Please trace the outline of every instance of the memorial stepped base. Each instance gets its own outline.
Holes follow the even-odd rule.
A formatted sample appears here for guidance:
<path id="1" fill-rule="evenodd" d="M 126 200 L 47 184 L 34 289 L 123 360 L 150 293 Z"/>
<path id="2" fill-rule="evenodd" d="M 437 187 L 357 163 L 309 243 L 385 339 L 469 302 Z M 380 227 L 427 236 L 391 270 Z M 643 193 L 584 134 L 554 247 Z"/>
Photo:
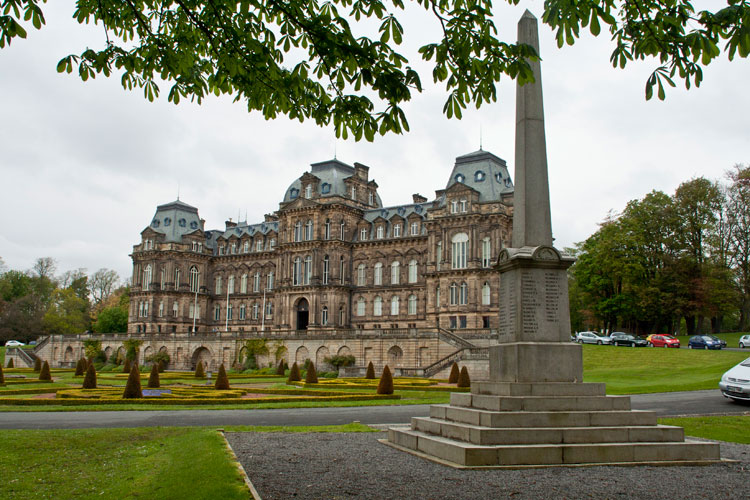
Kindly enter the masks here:
<path id="1" fill-rule="evenodd" d="M 429 417 L 412 418 L 411 428 L 393 428 L 389 430 L 388 444 L 449 465 L 464 467 L 510 467 L 603 464 L 646 464 L 665 465 L 706 464 L 720 461 L 719 444 L 684 440 L 683 428 L 659 425 L 653 412 L 631 410 L 629 396 L 604 396 L 604 384 L 556 383 L 527 384 L 478 382 L 472 385 L 472 393 L 451 393 L 451 405 L 431 405 Z"/>

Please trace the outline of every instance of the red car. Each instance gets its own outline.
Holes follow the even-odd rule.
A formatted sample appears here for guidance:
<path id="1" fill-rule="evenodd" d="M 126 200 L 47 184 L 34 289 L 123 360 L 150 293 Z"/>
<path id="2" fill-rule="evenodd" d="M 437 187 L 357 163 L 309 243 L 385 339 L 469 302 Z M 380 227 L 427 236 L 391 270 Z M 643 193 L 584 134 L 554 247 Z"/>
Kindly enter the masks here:
<path id="1" fill-rule="evenodd" d="M 649 339 L 649 343 L 651 347 L 680 348 L 680 341 L 676 338 L 670 335 L 651 335 Z"/>

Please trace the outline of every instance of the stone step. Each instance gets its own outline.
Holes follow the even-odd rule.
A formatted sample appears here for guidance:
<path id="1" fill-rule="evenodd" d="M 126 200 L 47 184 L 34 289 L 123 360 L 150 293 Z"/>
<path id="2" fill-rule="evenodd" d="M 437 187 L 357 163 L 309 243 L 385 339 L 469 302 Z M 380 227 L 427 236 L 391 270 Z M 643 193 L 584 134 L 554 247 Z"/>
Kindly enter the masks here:
<path id="1" fill-rule="evenodd" d="M 559 444 L 653 442 L 680 442 L 684 440 L 683 428 L 663 425 L 651 426 L 630 426 L 535 428 L 490 428 L 424 417 L 414 417 L 411 423 L 412 430 L 479 445 L 522 444 Z"/>
<path id="2" fill-rule="evenodd" d="M 703 464 L 720 460 L 718 444 L 692 441 L 671 443 L 657 442 L 623 443 L 573 444 L 503 445 L 477 445 L 426 434 L 419 431 L 404 429 L 389 429 L 389 442 L 402 447 L 462 466 L 504 466 L 598 464 L 643 464 L 668 463 Z"/>
<path id="3" fill-rule="evenodd" d="M 657 421 L 656 414 L 652 412 L 636 410 L 624 411 L 617 410 L 611 411 L 532 411 L 498 412 L 493 411 L 444 405 L 430 405 L 430 417 L 438 419 L 465 423 L 483 427 L 504 428 L 515 427 L 519 428 L 558 427 L 593 427 L 616 426 L 637 426 L 656 425 Z"/>
<path id="4" fill-rule="evenodd" d="M 594 411 L 631 410 L 630 396 L 576 396 L 554 397 L 532 396 L 507 396 L 485 395 L 465 393 L 452 393 L 450 397 L 450 403 L 454 406 L 474 408 L 495 411 Z"/>
<path id="5" fill-rule="evenodd" d="M 580 383 L 558 382 L 528 383 L 508 382 L 474 381 L 471 386 L 471 393 L 500 396 L 604 396 L 606 393 L 604 383 Z"/>

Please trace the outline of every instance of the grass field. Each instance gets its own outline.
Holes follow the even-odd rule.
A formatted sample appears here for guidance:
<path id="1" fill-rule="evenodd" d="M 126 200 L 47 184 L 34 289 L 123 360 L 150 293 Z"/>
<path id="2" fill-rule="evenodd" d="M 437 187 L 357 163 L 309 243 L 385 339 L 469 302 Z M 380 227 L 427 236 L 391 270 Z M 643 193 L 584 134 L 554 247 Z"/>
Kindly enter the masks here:
<path id="1" fill-rule="evenodd" d="M 659 419 L 659 423 L 667 425 L 673 425 L 683 427 L 686 435 L 716 440 L 746 444 L 750 444 L 750 415 L 740 415 L 738 416 L 701 417 L 665 418 Z"/>

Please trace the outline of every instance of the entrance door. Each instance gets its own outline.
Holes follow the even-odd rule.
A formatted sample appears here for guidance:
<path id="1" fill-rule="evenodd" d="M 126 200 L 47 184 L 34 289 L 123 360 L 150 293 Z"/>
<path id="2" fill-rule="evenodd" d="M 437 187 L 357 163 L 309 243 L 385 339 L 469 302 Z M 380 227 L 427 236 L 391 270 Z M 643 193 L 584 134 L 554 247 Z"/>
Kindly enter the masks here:
<path id="1" fill-rule="evenodd" d="M 297 330 L 306 330 L 309 322 L 309 306 L 308 302 L 304 297 L 298 301 L 296 309 L 297 315 Z"/>

